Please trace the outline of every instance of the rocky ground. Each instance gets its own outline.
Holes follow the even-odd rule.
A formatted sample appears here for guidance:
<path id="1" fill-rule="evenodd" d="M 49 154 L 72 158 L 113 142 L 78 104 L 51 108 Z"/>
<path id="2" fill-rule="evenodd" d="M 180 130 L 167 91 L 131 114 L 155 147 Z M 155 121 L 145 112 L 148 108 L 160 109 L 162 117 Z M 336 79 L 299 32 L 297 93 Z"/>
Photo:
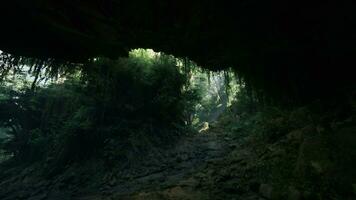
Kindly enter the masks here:
<path id="1" fill-rule="evenodd" d="M 83 200 L 106 199 L 214 199 L 218 197 L 222 199 L 226 196 L 235 196 L 243 193 L 240 188 L 238 179 L 234 180 L 231 176 L 226 178 L 227 174 L 220 176 L 217 172 L 226 165 L 225 161 L 229 155 L 235 152 L 239 145 L 237 139 L 233 139 L 229 134 L 225 134 L 216 129 L 203 132 L 193 136 L 188 136 L 181 139 L 174 147 L 162 154 L 159 159 L 147 159 L 138 166 L 115 170 L 108 172 L 104 170 L 103 163 L 97 163 L 89 162 L 82 166 L 68 166 L 65 172 L 51 179 L 47 179 L 40 174 L 36 174 L 40 166 L 33 166 L 22 171 L 18 168 L 2 172 L 1 176 L 2 180 L 0 187 L 0 199 L 8 200 L 15 199 L 29 199 L 33 200 L 50 199 L 79 199 Z M 243 164 L 244 154 L 242 151 L 240 160 L 235 161 Z M 258 194 L 248 194 L 251 196 L 258 198 Z"/>
<path id="2" fill-rule="evenodd" d="M 0 172 L 0 199 L 5 200 L 25 199 L 32 200 L 150 200 L 198 200 L 241 199 L 252 200 L 275 199 L 301 200 L 306 199 L 355 199 L 356 191 L 354 179 L 335 179 L 323 177 L 342 177 L 334 174 L 334 163 L 325 147 L 330 144 L 325 143 L 322 136 L 323 129 L 316 127 L 305 127 L 301 129 L 294 130 L 278 139 L 271 141 L 254 136 L 239 136 L 225 132 L 223 127 L 213 127 L 198 134 L 184 137 L 175 145 L 161 153 L 149 156 L 137 165 L 107 170 L 105 164 L 100 161 L 89 161 L 85 164 L 65 166 L 65 171 L 52 177 L 47 177 L 39 173 L 41 165 L 14 168 Z M 330 179 L 341 183 L 335 185 Z M 351 138 L 350 131 L 344 130 Z M 341 198 L 335 192 L 345 196 Z M 352 175 L 352 168 L 347 174 Z M 341 189 L 329 190 L 337 187 Z M 344 171 L 350 169 L 346 167 Z M 346 143 L 352 140 L 348 139 Z"/>

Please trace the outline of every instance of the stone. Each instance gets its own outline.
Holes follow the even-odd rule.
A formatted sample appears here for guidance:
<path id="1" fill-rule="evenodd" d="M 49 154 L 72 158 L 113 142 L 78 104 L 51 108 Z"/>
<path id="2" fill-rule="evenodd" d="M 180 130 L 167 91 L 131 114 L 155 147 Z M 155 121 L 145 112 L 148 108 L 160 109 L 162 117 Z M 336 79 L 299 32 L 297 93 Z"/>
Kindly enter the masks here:
<path id="1" fill-rule="evenodd" d="M 261 184 L 259 188 L 259 193 L 260 193 L 262 197 L 269 199 L 272 199 L 273 197 L 273 187 L 271 185 L 267 184 Z"/>
<path id="2" fill-rule="evenodd" d="M 332 168 L 333 164 L 330 158 L 330 152 L 326 150 L 328 149 L 325 142 L 325 138 L 319 135 L 315 135 L 312 137 L 308 137 L 303 139 L 303 141 L 300 146 L 298 152 L 298 156 L 294 171 L 295 176 L 302 177 L 306 175 L 311 168 L 311 172 L 319 176 L 328 171 Z"/>

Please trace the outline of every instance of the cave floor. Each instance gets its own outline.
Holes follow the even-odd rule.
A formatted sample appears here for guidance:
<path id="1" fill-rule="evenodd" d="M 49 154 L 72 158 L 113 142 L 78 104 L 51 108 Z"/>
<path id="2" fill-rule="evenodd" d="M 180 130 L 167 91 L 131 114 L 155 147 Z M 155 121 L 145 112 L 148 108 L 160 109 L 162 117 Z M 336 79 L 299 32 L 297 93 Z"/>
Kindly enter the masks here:
<path id="1" fill-rule="evenodd" d="M 184 137 L 174 146 L 154 158 L 149 156 L 138 166 L 127 166 L 121 169 L 107 171 L 103 169 L 104 163 L 93 161 L 81 166 L 68 166 L 64 172 L 50 179 L 41 177 L 37 172 L 41 166 L 34 166 L 23 169 L 14 169 L 3 172 L 0 184 L 0 199 L 7 200 L 23 199 L 36 200 L 79 200 L 120 199 L 127 200 L 132 199 L 136 200 L 177 199 L 195 200 L 204 199 L 260 199 L 258 188 L 260 183 L 254 178 L 256 174 L 255 170 L 259 157 L 263 155 L 265 150 L 257 146 L 255 141 L 251 147 L 248 137 L 233 137 L 228 133 L 224 133 L 223 128 L 216 127 L 195 135 Z"/>

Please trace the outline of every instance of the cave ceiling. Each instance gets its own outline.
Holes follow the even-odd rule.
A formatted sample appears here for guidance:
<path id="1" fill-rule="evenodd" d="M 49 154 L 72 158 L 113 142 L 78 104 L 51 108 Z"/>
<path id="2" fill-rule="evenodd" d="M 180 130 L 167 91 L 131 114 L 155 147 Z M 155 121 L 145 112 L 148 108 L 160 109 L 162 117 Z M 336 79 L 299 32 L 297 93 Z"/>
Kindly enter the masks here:
<path id="1" fill-rule="evenodd" d="M 150 48 L 180 57 L 187 57 L 195 61 L 203 67 L 211 69 L 222 69 L 228 67 L 233 67 L 245 74 L 253 74 L 263 80 L 267 75 L 277 79 L 282 74 L 285 78 L 297 78 L 291 74 L 297 74 L 303 71 L 308 71 L 305 76 L 317 76 L 320 70 L 327 71 L 336 67 L 346 69 L 346 65 L 354 65 L 356 15 L 354 1 L 280 1 L 244 0 L 234 1 L 202 0 L 190 1 L 186 0 L 174 1 L 146 0 L 60 0 L 10 0 L 2 2 L 0 16 L 2 20 L 0 35 L 0 49 L 15 55 L 42 58 L 53 58 L 71 61 L 80 62 L 92 57 L 101 56 L 113 58 L 126 55 L 130 49 L 139 48 Z M 335 74 L 330 70 L 329 74 Z"/>

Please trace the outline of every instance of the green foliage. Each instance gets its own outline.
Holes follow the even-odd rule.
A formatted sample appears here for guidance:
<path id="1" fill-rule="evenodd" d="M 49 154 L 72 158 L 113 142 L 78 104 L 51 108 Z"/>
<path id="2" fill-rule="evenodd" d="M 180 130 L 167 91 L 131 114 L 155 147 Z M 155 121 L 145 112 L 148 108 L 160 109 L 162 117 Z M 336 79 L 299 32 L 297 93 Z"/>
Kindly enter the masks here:
<path id="1" fill-rule="evenodd" d="M 129 58 L 123 58 L 116 60 L 97 58 L 89 61 L 82 70 L 71 75 L 63 78 L 64 82 L 54 82 L 44 87 L 38 87 L 34 90 L 28 83 L 25 87 L 15 89 L 5 84 L 1 89 L 0 108 L 0 117 L 1 127 L 7 127 L 10 138 L 2 142 L 1 148 L 14 155 L 15 160 L 24 160 L 32 161 L 44 158 L 58 157 L 50 166 L 61 166 L 69 162 L 76 162 L 88 159 L 94 156 L 102 156 L 109 164 L 114 160 L 136 160 L 129 156 L 133 152 L 138 155 L 159 145 L 163 146 L 168 144 L 174 140 L 185 126 L 185 113 L 189 112 L 194 104 L 194 91 L 182 89 L 188 78 L 177 68 L 177 59 L 171 56 L 156 54 L 149 51 L 138 50 L 132 52 Z"/>
<path id="2" fill-rule="evenodd" d="M 82 161 L 95 157 L 102 157 L 109 167 L 120 161 L 130 162 L 137 159 L 137 155 L 142 155 L 158 147 L 163 147 L 170 144 L 182 133 L 190 133 L 191 124 L 196 128 L 207 122 L 213 122 L 229 107 L 239 88 L 236 78 L 231 72 L 216 72 L 212 73 L 201 70 L 192 62 L 148 50 L 139 49 L 131 52 L 129 57 L 115 60 L 100 58 L 91 59 L 79 69 L 43 85 L 40 78 L 37 82 L 37 87 L 33 87 L 32 77 L 28 78 L 28 73 L 16 78 L 14 83 L 21 81 L 21 86 L 13 87 L 8 83 L 10 79 L 6 75 L 2 86 L 0 105 L 2 127 L 7 127 L 11 138 L 3 142 L 2 149 L 13 155 L 15 159 L 32 161 L 44 158 L 48 160 L 52 166 L 62 166 L 68 163 Z M 3 109 L 11 105 L 11 109 Z M 47 76 L 44 70 L 43 76 Z"/>
<path id="3" fill-rule="evenodd" d="M 192 100 L 190 102 L 186 102 L 190 105 L 189 117 L 186 118 L 190 119 L 189 123 L 196 127 L 200 127 L 206 123 L 210 123 L 216 121 L 220 115 L 224 113 L 234 99 L 237 93 L 239 85 L 237 83 L 235 77 L 231 71 L 212 72 L 204 71 L 198 68 L 193 66 L 185 73 L 189 73 L 189 78 L 188 82 L 185 87 L 187 95 L 191 95 L 188 99 Z"/>
<path id="4" fill-rule="evenodd" d="M 61 85 L 52 85 L 47 88 L 40 88 L 35 92 L 27 88 L 20 90 L 13 90 L 6 87 L 1 87 L 1 93 L 3 97 L 0 102 L 0 122 L 2 127 L 7 127 L 11 139 L 3 142 L 3 148 L 9 153 L 14 154 L 15 158 L 23 160 L 41 159 L 50 147 L 48 143 L 53 140 L 55 136 L 63 125 L 63 122 L 70 116 L 70 112 L 73 111 L 76 101 L 75 102 L 76 97 L 71 83 L 67 82 Z"/>

